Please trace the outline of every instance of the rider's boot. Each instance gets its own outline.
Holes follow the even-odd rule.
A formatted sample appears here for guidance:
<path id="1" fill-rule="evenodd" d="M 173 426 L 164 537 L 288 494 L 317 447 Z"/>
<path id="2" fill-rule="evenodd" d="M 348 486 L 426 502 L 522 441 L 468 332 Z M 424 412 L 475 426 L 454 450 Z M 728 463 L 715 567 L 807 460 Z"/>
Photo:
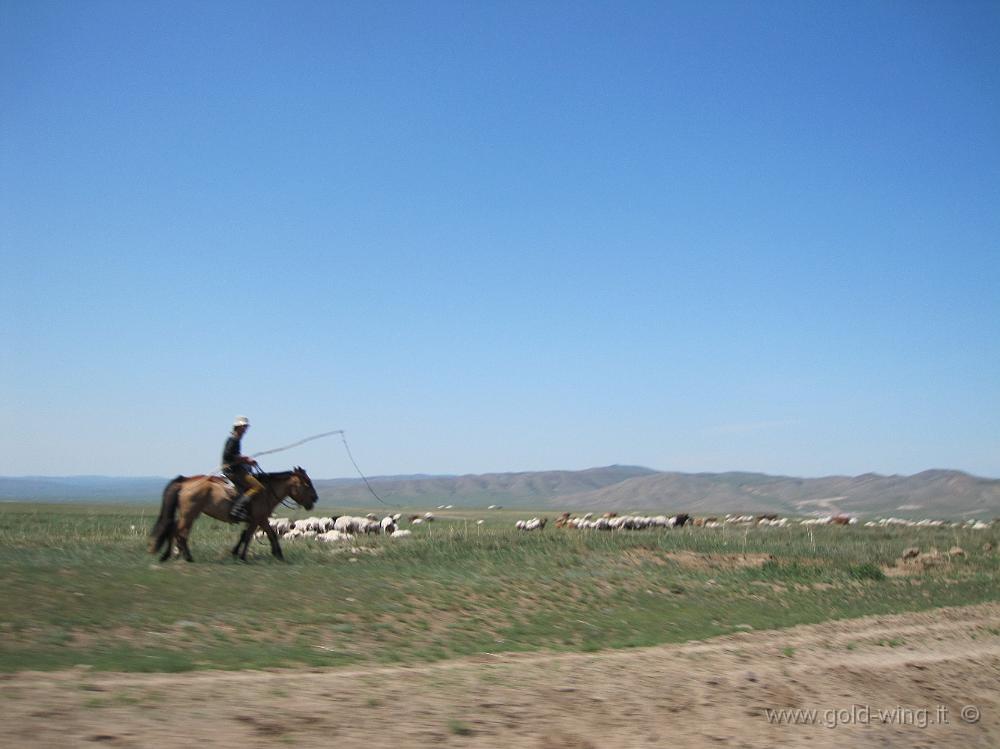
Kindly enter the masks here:
<path id="1" fill-rule="evenodd" d="M 248 519 L 249 513 L 248 511 L 250 498 L 244 494 L 239 494 L 232 502 L 230 509 L 230 518 L 236 522 L 242 522 Z"/>

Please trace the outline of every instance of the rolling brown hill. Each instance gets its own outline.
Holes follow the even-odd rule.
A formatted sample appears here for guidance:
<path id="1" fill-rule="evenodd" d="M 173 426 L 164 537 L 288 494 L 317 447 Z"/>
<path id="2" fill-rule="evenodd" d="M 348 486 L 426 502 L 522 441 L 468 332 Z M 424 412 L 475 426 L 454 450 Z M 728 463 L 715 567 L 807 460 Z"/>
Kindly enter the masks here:
<path id="1" fill-rule="evenodd" d="M 1000 515 L 1000 480 L 980 478 L 959 471 L 931 470 L 909 476 L 873 474 L 801 478 L 739 472 L 717 473 L 659 472 L 632 466 L 612 466 L 587 470 L 489 474 L 452 477 L 388 477 L 370 480 L 374 489 L 386 502 L 402 505 L 429 505 L 484 506 L 495 503 L 508 507 L 611 510 L 688 511 L 705 513 L 770 512 L 795 515 L 838 513 L 916 517 L 963 517 L 990 518 Z M 348 506 L 371 504 L 372 496 L 361 482 L 350 480 L 315 482 L 324 502 Z"/>
<path id="2" fill-rule="evenodd" d="M 629 479 L 619 484 L 594 491 L 560 497 L 557 504 L 580 508 L 680 510 L 702 512 L 777 512 L 783 514 L 844 513 L 932 517 L 992 517 L 1000 515 L 1000 481 L 976 477 L 959 471 L 929 470 L 910 476 L 867 474 L 856 476 L 833 476 L 809 479 L 748 473 L 695 474 L 661 473 Z"/>
<path id="3" fill-rule="evenodd" d="M 493 504 L 542 506 L 554 498 L 569 495 L 583 494 L 616 485 L 633 478 L 654 475 L 655 471 L 642 467 L 613 465 L 577 471 L 562 470 L 533 472 L 474 474 L 458 476 L 428 476 L 380 477 L 369 479 L 374 491 L 387 502 L 402 504 L 425 504 L 488 505 Z M 335 501 L 344 504 L 368 504 L 374 499 L 362 481 L 351 479 L 319 480 L 314 482 L 321 499 Z"/>
<path id="4" fill-rule="evenodd" d="M 984 478 L 953 470 L 930 470 L 909 476 L 872 474 L 802 478 L 743 472 L 711 473 L 660 472 L 637 466 L 616 465 L 577 471 L 548 471 L 449 476 L 412 475 L 370 478 L 370 484 L 387 505 L 425 507 L 451 504 L 460 507 L 485 507 L 495 504 L 510 508 L 679 512 L 713 513 L 774 512 L 787 515 L 824 514 L 839 512 L 884 516 L 989 519 L 1000 515 L 1000 480 Z M 155 477 L 0 477 L 0 501 L 121 501 L 158 502 L 167 479 Z M 378 504 L 361 479 L 316 479 L 315 483 L 323 505 L 335 512 L 340 508 L 374 506 Z"/>

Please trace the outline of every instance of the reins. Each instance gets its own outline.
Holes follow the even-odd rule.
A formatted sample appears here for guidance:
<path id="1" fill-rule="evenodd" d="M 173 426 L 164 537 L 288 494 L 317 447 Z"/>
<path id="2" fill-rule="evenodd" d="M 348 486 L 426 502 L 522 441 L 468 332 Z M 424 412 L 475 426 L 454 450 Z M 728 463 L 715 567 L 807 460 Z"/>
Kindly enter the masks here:
<path id="1" fill-rule="evenodd" d="M 251 473 L 258 477 L 258 481 L 262 484 L 271 496 L 276 502 L 276 506 L 279 504 L 285 508 L 294 509 L 297 503 L 289 504 L 288 497 L 278 497 L 272 488 L 269 480 L 261 480 L 261 477 L 268 477 L 270 474 L 264 471 L 257 466 L 255 470 L 251 468 Z"/>

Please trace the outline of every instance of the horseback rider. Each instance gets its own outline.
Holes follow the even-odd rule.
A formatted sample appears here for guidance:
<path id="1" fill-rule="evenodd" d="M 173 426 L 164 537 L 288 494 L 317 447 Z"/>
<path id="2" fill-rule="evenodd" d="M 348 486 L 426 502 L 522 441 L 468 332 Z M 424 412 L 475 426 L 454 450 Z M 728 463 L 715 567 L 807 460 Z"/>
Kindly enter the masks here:
<path id="1" fill-rule="evenodd" d="M 249 427 L 249 420 L 244 416 L 238 416 L 234 421 L 232 431 L 225 444 L 222 457 L 222 472 L 237 488 L 240 493 L 233 501 L 230 512 L 231 519 L 239 523 L 247 519 L 249 514 L 249 505 L 252 497 L 265 488 L 251 472 L 251 468 L 257 464 L 256 460 L 241 453 L 241 439 Z"/>

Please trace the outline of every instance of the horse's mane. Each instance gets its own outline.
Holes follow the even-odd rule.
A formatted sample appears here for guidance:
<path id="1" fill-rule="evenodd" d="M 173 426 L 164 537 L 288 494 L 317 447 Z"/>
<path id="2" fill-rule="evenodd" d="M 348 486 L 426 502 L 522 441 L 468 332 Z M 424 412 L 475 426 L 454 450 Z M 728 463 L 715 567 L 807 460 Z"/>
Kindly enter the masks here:
<path id="1" fill-rule="evenodd" d="M 295 472 L 293 471 L 283 471 L 281 472 L 265 472 L 259 475 L 260 477 L 266 480 L 282 480 L 290 478 Z"/>

